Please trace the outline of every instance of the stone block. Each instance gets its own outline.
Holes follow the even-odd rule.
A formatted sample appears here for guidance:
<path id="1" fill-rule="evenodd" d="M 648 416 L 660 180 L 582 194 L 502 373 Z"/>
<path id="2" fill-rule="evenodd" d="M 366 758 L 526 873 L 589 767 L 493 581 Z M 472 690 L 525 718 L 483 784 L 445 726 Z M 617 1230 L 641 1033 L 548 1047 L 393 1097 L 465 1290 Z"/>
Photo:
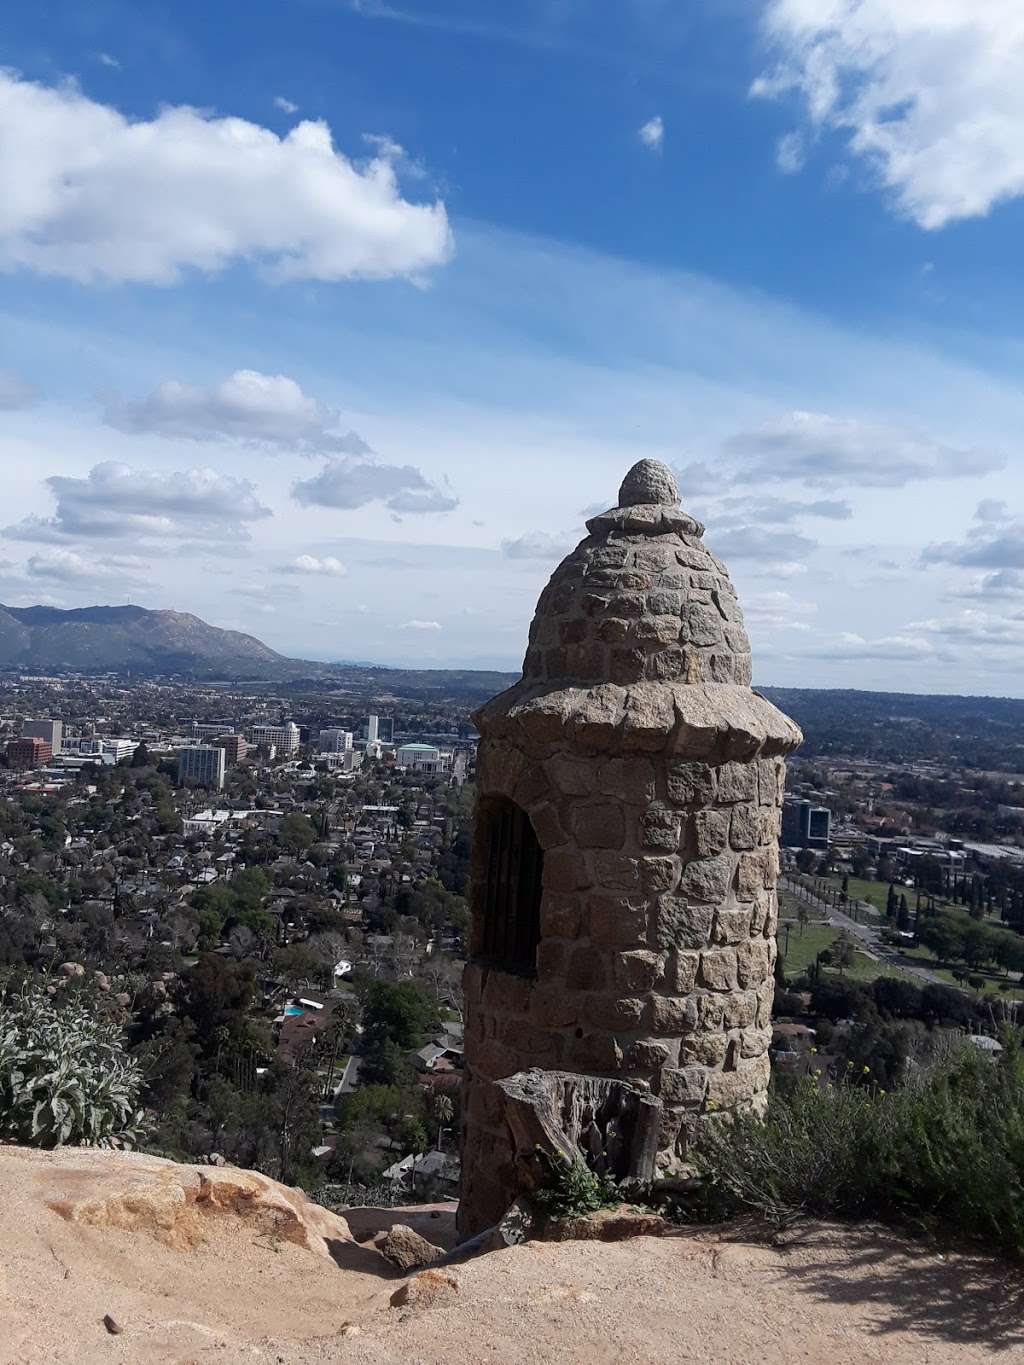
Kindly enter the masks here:
<path id="1" fill-rule="evenodd" d="M 710 1072 L 708 1079 L 707 1103 L 719 1108 L 730 1109 L 749 1102 L 768 1085 L 770 1070 L 769 1058 L 765 1055 L 740 1066 L 737 1070 L 726 1072 Z"/>
<path id="2" fill-rule="evenodd" d="M 598 948 L 588 945 L 578 945 L 572 951 L 565 978 L 568 989 L 581 992 L 600 990 L 605 986 L 607 978 L 607 967 L 604 954 Z"/>
<path id="3" fill-rule="evenodd" d="M 572 939 L 579 936 L 581 923 L 580 903 L 577 897 L 567 894 L 545 891 L 542 899 L 540 912 L 541 938 L 563 938 Z"/>
<path id="4" fill-rule="evenodd" d="M 546 1029 L 566 1028 L 574 1025 L 579 1021 L 580 1011 L 584 1004 L 585 998 L 568 991 L 562 982 L 536 984 L 531 998 L 530 1019 L 539 1026 Z"/>
<path id="5" fill-rule="evenodd" d="M 697 951 L 674 950 L 667 955 L 664 963 L 662 980 L 658 983 L 658 988 L 672 994 L 686 995 L 694 989 L 699 963 L 700 955 Z"/>
<path id="6" fill-rule="evenodd" d="M 565 1039 L 564 1057 L 566 1066 L 571 1069 L 585 1072 L 589 1071 L 602 1072 L 616 1071 L 622 1066 L 623 1056 L 622 1048 L 611 1034 L 602 1032 L 589 1032 L 580 1037 L 571 1036 Z"/>
<path id="7" fill-rule="evenodd" d="M 696 1008 L 696 1030 L 712 1033 L 722 1031 L 725 1011 L 725 1003 L 728 997 L 723 994 L 699 994 L 693 997 Z"/>
<path id="8" fill-rule="evenodd" d="M 654 770 L 650 759 L 642 756 L 610 758 L 601 764 L 598 777 L 598 787 L 602 794 L 611 795 L 624 803 L 646 804 L 653 800 L 655 795 Z"/>
<path id="9" fill-rule="evenodd" d="M 648 609 L 656 617 L 675 617 L 675 633 L 678 638 L 679 620 L 683 600 L 681 592 L 658 589 L 651 592 L 648 596 Z"/>
<path id="10" fill-rule="evenodd" d="M 488 1040 L 475 1049 L 472 1061 L 473 1072 L 491 1080 L 498 1080 L 514 1074 L 521 1066 L 521 1054 L 493 1040 Z"/>
<path id="11" fill-rule="evenodd" d="M 544 850 L 549 850 L 566 842 L 566 835 L 560 822 L 557 809 L 553 804 L 545 802 L 534 808 L 530 813 L 530 820 L 539 843 Z"/>
<path id="12" fill-rule="evenodd" d="M 587 639 L 588 623 L 584 618 L 573 618 L 567 620 L 563 619 L 558 625 L 560 643 L 564 645 L 580 643 Z"/>
<path id="13" fill-rule="evenodd" d="M 563 1044 L 563 1035 L 556 1031 L 551 1031 L 518 1019 L 508 1018 L 499 1022 L 498 1042 L 522 1059 L 521 1064 L 549 1068 L 557 1066 L 561 1059 Z"/>
<path id="14" fill-rule="evenodd" d="M 722 620 L 716 608 L 692 600 L 692 595 L 691 600 L 682 615 L 681 638 L 684 642 L 703 647 L 717 645 L 723 638 Z"/>
<path id="15" fill-rule="evenodd" d="M 645 1072 L 658 1071 L 676 1060 L 674 1045 L 668 1043 L 647 1039 L 635 1040 L 627 1046 L 625 1057 L 625 1065 L 630 1072 Z"/>
<path id="16" fill-rule="evenodd" d="M 538 764 L 531 764 L 524 771 L 516 787 L 514 797 L 517 804 L 527 811 L 531 811 L 538 805 L 549 798 L 553 792 L 542 767 Z"/>
<path id="17" fill-rule="evenodd" d="M 529 1010 L 532 982 L 526 978 L 491 969 L 487 974 L 483 991 L 483 1008 L 493 1014 L 512 1015 L 523 1015 Z"/>
<path id="18" fill-rule="evenodd" d="M 694 845 L 697 857 L 702 859 L 716 856 L 726 848 L 728 843 L 730 822 L 729 811 L 713 809 L 699 810 L 693 818 L 694 838 Z"/>
<path id="19" fill-rule="evenodd" d="M 744 1059 L 750 1059 L 762 1056 L 768 1051 L 772 1037 L 772 1028 L 763 1028 L 749 1027 L 742 1030 L 740 1040 L 740 1056 Z"/>
<path id="20" fill-rule="evenodd" d="M 622 806 L 614 802 L 595 802 L 573 807 L 571 813 L 573 833 L 578 844 L 584 847 L 611 849 L 621 849 L 625 838 L 625 819 Z"/>
<path id="21" fill-rule="evenodd" d="M 618 645 L 624 641 L 630 632 L 631 623 L 627 620 L 615 617 L 603 617 L 596 628 L 597 638 L 605 644 Z"/>
<path id="22" fill-rule="evenodd" d="M 678 890 L 680 896 L 696 902 L 715 904 L 724 900 L 733 877 L 735 859 L 725 854 L 712 858 L 697 860 L 687 864 L 680 879 Z"/>
<path id="23" fill-rule="evenodd" d="M 703 1103 L 707 1091 L 708 1077 L 706 1070 L 699 1066 L 688 1065 L 678 1068 L 669 1068 L 662 1071 L 660 1094 L 665 1105 L 675 1105 L 694 1106 Z"/>
<path id="24" fill-rule="evenodd" d="M 564 650 L 566 677 L 576 679 L 603 679 L 607 676 L 606 649 L 600 642 L 594 641 L 577 644 L 565 645 Z"/>
<path id="25" fill-rule="evenodd" d="M 695 1032 L 680 1038 L 680 1062 L 687 1066 L 696 1065 L 704 1067 L 720 1067 L 724 1061 L 727 1053 L 728 1041 L 725 1033 L 716 1033 Z"/>
<path id="26" fill-rule="evenodd" d="M 679 948 L 686 949 L 703 948 L 709 944 L 714 911 L 710 906 L 695 904 L 683 897 L 667 895 L 658 900 L 656 927 L 657 943 L 664 949 Z"/>
<path id="27" fill-rule="evenodd" d="M 554 939 L 542 940 L 537 946 L 537 978 L 542 981 L 562 980 L 565 972 L 569 947 L 564 941 Z"/>
<path id="28" fill-rule="evenodd" d="M 680 859 L 668 856 L 658 857 L 647 856 L 641 859 L 640 866 L 641 880 L 644 891 L 650 895 L 656 895 L 670 891 L 674 888 L 679 877 Z"/>
<path id="29" fill-rule="evenodd" d="M 585 1022 L 592 1028 L 614 1032 L 624 1031 L 631 1032 L 640 1028 L 645 1008 L 645 1000 L 641 998 L 600 995 L 587 996 L 584 1011 Z"/>
<path id="30" fill-rule="evenodd" d="M 692 998 L 670 996 L 655 994 L 650 999 L 648 1011 L 649 1027 L 653 1033 L 678 1037 L 696 1025 L 696 1007 Z"/>
<path id="31" fill-rule="evenodd" d="M 648 924 L 648 914 L 645 902 L 621 896 L 605 896 L 591 894 L 586 901 L 586 919 L 589 938 L 593 943 L 623 947 L 640 946 L 646 943 Z"/>
<path id="32" fill-rule="evenodd" d="M 612 647 L 610 657 L 610 680 L 619 685 L 626 685 L 643 680 L 645 671 L 646 653 L 641 647 Z"/>
<path id="33" fill-rule="evenodd" d="M 754 900 L 774 884 L 769 877 L 769 862 L 766 849 L 754 852 L 741 854 L 739 860 L 737 883 L 737 895 L 740 900 Z"/>
<path id="34" fill-rule="evenodd" d="M 753 1026 L 757 1017 L 758 999 L 756 992 L 748 990 L 731 992 L 722 998 L 723 1006 L 723 1027 L 730 1030 L 749 1028 Z"/>
<path id="35" fill-rule="evenodd" d="M 759 807 L 743 804 L 733 808 L 730 822 L 729 841 L 733 850 L 750 850 L 762 842 L 761 835 L 763 824 L 762 814 Z"/>
<path id="36" fill-rule="evenodd" d="M 680 846 L 682 826 L 682 817 L 677 811 L 662 807 L 652 807 L 643 812 L 639 820 L 639 837 L 643 848 L 676 851 Z"/>
<path id="37" fill-rule="evenodd" d="M 565 754 L 557 754 L 546 762 L 545 771 L 550 781 L 555 788 L 566 796 L 588 796 L 593 791 L 594 779 L 594 768 L 592 763 L 586 760 L 571 757 Z"/>
<path id="38" fill-rule="evenodd" d="M 757 1002 L 757 1010 L 755 1022 L 758 1027 L 768 1027 L 771 1023 L 775 987 L 773 978 L 769 978 L 756 990 Z"/>
<path id="39" fill-rule="evenodd" d="M 638 861 L 618 853 L 600 851 L 592 855 L 594 872 L 592 883 L 602 889 L 612 891 L 616 890 L 630 892 L 639 888 L 640 878 Z M 545 870 L 545 885 L 547 882 L 547 875 Z"/>
<path id="40" fill-rule="evenodd" d="M 613 960 L 613 975 L 616 988 L 628 992 L 644 992 L 650 990 L 661 975 L 662 959 L 659 954 L 650 950 L 643 949 L 623 952 L 616 954 Z"/>
<path id="41" fill-rule="evenodd" d="M 722 764 L 717 771 L 717 798 L 720 803 L 725 804 L 756 801 L 758 794 L 758 773 L 755 765 L 736 762 Z"/>
<path id="42" fill-rule="evenodd" d="M 733 991 L 739 983 L 746 986 L 747 982 L 737 983 L 737 959 L 739 950 L 729 947 L 715 949 L 701 954 L 699 977 L 700 984 L 709 989 L 717 991 Z"/>
<path id="43" fill-rule="evenodd" d="M 740 944 L 735 950 L 738 985 L 744 989 L 755 989 L 760 986 L 772 971 L 771 948 L 770 941 L 763 938 L 755 938 Z"/>
<path id="44" fill-rule="evenodd" d="M 719 909 L 716 914 L 712 934 L 713 943 L 726 945 L 735 945 L 749 938 L 751 933 L 751 918 L 752 912 L 750 906 L 740 906 L 735 908 Z"/>
<path id="45" fill-rule="evenodd" d="M 668 798 L 675 805 L 686 805 L 693 807 L 709 804 L 714 798 L 714 769 L 706 763 L 672 763 L 665 775 L 665 787 Z"/>
<path id="46" fill-rule="evenodd" d="M 570 893 L 590 885 L 592 880 L 587 869 L 585 857 L 581 852 L 571 849 L 556 849 L 546 855 L 544 865 L 544 890 L 559 893 Z"/>

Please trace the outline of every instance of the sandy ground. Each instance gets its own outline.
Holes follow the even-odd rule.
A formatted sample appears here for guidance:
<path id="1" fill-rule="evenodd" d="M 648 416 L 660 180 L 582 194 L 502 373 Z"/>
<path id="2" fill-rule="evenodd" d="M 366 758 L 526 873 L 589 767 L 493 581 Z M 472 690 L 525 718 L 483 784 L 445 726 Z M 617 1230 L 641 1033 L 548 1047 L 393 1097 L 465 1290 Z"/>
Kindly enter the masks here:
<path id="1" fill-rule="evenodd" d="M 389 1298 L 406 1283 L 365 1241 L 392 1220 L 412 1221 L 403 1211 L 353 1211 L 351 1235 L 345 1224 L 284 1190 L 285 1215 L 274 1191 L 260 1190 L 198 1214 L 188 1205 L 181 1227 L 166 1211 L 168 1181 L 176 1191 L 191 1168 L 97 1153 L 44 1154 L 0 1149 L 0 1361 L 88 1365 L 129 1362 L 306 1365 L 351 1361 L 353 1365 L 460 1365 L 464 1362 L 700 1362 L 837 1365 L 970 1365 L 980 1361 L 1024 1362 L 1024 1272 L 986 1256 L 912 1241 L 879 1228 L 808 1227 L 780 1246 L 711 1232 L 615 1243 L 526 1244 L 450 1269 L 433 1304 L 393 1308 Z M 451 1209 L 421 1211 L 417 1228 L 440 1245 L 451 1235 Z M 297 1244 L 292 1211 L 311 1220 L 307 1246 Z M 122 1330 L 112 1335 L 102 1321 L 108 1313 Z"/>

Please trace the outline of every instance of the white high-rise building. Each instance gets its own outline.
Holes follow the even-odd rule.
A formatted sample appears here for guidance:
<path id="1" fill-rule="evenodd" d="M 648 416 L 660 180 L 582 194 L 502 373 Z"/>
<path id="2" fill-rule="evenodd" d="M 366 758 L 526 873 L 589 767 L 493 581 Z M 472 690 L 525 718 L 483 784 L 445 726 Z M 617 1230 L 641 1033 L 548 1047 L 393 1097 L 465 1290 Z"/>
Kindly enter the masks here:
<path id="1" fill-rule="evenodd" d="M 378 743 L 379 716 L 375 715 L 370 715 L 367 722 L 366 733 L 367 744 L 372 745 Z"/>
<path id="2" fill-rule="evenodd" d="M 273 745 L 278 753 L 289 754 L 298 749 L 300 742 L 300 730 L 291 720 L 281 725 L 273 724 L 259 724 L 249 727 L 245 736 L 249 743 L 256 746 L 268 746 Z"/>

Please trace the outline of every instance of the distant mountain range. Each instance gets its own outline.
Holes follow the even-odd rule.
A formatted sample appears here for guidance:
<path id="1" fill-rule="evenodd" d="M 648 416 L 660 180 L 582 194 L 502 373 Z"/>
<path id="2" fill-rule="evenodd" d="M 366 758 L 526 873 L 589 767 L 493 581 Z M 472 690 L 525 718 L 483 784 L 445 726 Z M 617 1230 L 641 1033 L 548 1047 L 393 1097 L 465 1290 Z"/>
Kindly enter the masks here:
<path id="1" fill-rule="evenodd" d="M 251 635 L 214 627 L 192 614 L 166 610 L 151 610 L 136 606 L 95 606 L 67 611 L 43 605 L 21 608 L 0 605 L 0 668 L 30 671 L 131 672 L 225 678 L 261 678 L 292 675 L 313 667 L 282 656 Z"/>

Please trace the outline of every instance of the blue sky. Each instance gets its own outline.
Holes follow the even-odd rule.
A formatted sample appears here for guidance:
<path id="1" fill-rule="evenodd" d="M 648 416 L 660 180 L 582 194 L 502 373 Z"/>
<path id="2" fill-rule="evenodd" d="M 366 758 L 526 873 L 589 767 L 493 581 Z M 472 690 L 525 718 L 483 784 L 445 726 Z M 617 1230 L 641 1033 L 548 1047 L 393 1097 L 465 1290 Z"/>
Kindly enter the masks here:
<path id="1" fill-rule="evenodd" d="M 1024 695 L 1024 507 L 1020 244 L 1024 213 L 1024 15 L 1017 0 L 716 0 L 715 5 L 671 0 L 307 0 L 156 4 L 52 2 L 7 16 L 0 51 L 0 448 L 7 498 L 0 549 L 0 600 L 78 605 L 99 600 L 176 607 L 257 634 L 286 653 L 434 666 L 518 666 L 536 594 L 593 507 L 610 503 L 624 468 L 643 455 L 669 460 L 746 602 L 759 682 Z"/>

